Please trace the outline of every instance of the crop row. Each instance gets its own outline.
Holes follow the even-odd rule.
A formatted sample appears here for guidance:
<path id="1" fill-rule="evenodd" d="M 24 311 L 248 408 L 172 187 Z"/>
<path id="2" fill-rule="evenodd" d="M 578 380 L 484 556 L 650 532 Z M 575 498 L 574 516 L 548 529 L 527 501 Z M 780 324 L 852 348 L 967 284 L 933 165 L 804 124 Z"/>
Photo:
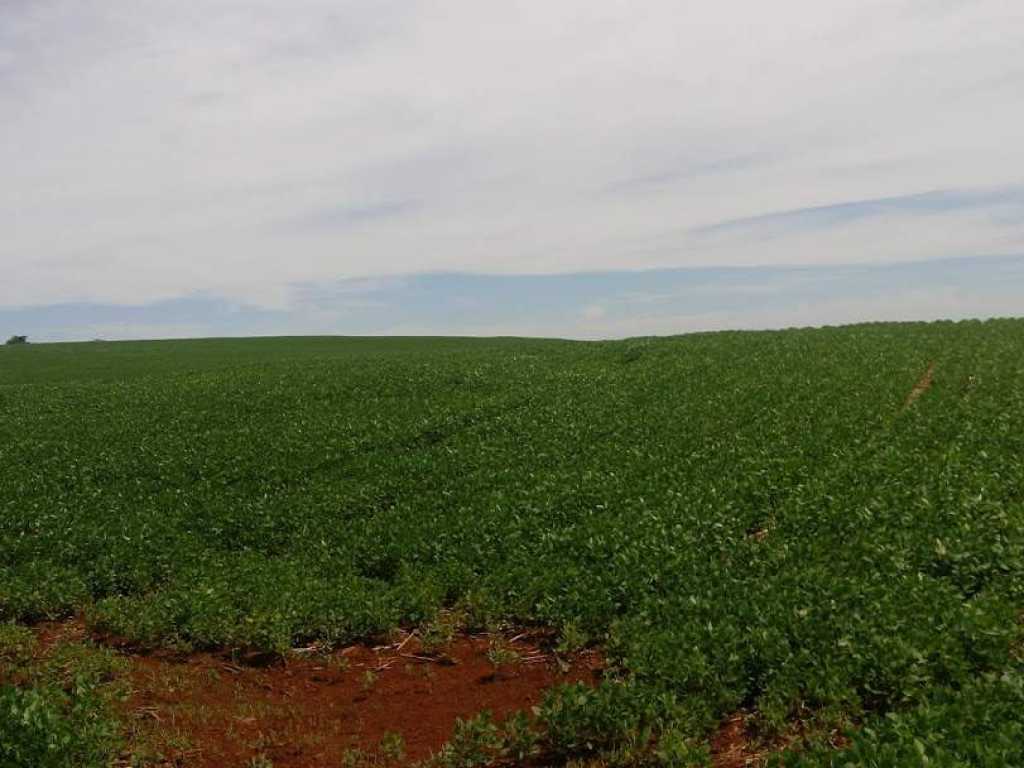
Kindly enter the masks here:
<path id="1" fill-rule="evenodd" d="M 727 333 L 583 344 L 513 340 L 455 343 L 424 340 L 399 353 L 381 344 L 320 340 L 282 360 L 248 351 L 221 363 L 170 345 L 178 362 L 133 363 L 120 378 L 88 368 L 56 379 L 43 348 L 4 353 L 0 366 L 17 366 L 0 398 L 0 617 L 24 622 L 83 611 L 95 626 L 141 644 L 283 650 L 315 639 L 340 644 L 428 621 L 442 608 L 461 604 L 475 623 L 551 624 L 605 646 L 614 671 L 596 692 L 556 691 L 547 711 L 552 747 L 568 756 L 619 750 L 650 722 L 661 738 L 699 746 L 727 714 L 750 710 L 765 738 L 800 731 L 805 741 L 787 760 L 804 764 L 904 765 L 908 753 L 946 764 L 1004 765 L 1024 760 L 1021 743 L 982 734 L 1020 731 L 1020 633 L 1024 594 L 1024 321 L 883 325 L 762 333 Z M 850 725 L 854 736 L 845 755 L 815 749 L 816 738 Z M 576 738 L 594 723 L 630 723 L 631 732 Z M 934 383 L 910 405 L 906 397 L 931 364 Z M 955 725 L 966 716 L 989 724 L 972 731 Z M 641 748 L 628 761 L 662 759 Z"/>

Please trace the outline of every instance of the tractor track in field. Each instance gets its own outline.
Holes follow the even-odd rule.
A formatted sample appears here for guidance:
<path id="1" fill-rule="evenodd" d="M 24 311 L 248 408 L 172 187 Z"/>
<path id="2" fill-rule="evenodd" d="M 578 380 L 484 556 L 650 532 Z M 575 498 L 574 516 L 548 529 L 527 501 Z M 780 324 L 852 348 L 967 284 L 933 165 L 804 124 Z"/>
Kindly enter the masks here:
<path id="1" fill-rule="evenodd" d="M 935 361 L 930 361 L 925 371 L 908 394 L 904 402 L 903 410 L 910 408 L 920 397 L 932 387 L 933 383 L 933 377 L 936 366 Z"/>
<path id="2" fill-rule="evenodd" d="M 740 710 L 723 719 L 710 739 L 711 768 L 764 768 L 774 757 L 778 757 L 788 749 L 800 750 L 808 734 L 808 724 L 797 719 L 791 721 L 784 732 L 768 739 L 758 735 L 755 724 L 756 712 L 752 710 Z M 817 730 L 817 739 L 826 738 L 832 749 L 838 750 L 849 746 L 849 738 L 843 730 L 837 726 L 827 730 Z"/>

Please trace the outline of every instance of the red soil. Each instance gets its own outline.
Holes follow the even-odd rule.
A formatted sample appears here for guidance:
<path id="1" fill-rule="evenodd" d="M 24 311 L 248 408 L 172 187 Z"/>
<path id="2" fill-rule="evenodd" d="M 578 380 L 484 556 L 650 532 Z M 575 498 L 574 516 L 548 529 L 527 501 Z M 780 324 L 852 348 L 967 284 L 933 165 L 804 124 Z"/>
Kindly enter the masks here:
<path id="1" fill-rule="evenodd" d="M 713 768 L 761 768 L 766 765 L 770 757 L 781 753 L 788 748 L 798 747 L 809 736 L 808 721 L 796 720 L 792 721 L 785 733 L 768 740 L 758 736 L 752 725 L 756 714 L 750 711 L 739 711 L 723 720 L 710 741 L 712 764 Z M 841 725 L 837 723 L 827 731 L 815 730 L 815 738 L 826 737 L 831 747 L 838 750 L 847 747 L 850 742 Z"/>
<path id="2" fill-rule="evenodd" d="M 763 765 L 767 753 L 760 751 L 755 747 L 755 743 L 748 732 L 747 714 L 739 713 L 723 721 L 711 742 L 712 764 L 715 768 L 744 768 Z"/>
<path id="3" fill-rule="evenodd" d="M 411 764 L 436 752 L 450 737 L 457 718 L 467 719 L 486 709 L 498 720 L 539 703 L 546 689 L 563 682 L 595 683 L 603 674 L 604 660 L 596 649 L 561 659 L 548 650 L 551 637 L 543 632 L 520 634 L 505 643 L 517 652 L 520 661 L 496 671 L 487 657 L 491 636 L 461 636 L 436 655 L 423 654 L 417 636 L 406 636 L 402 642 L 373 648 L 359 645 L 321 655 L 310 649 L 290 655 L 287 660 L 209 653 L 181 654 L 165 651 L 143 654 L 127 652 L 131 692 L 125 706 L 132 725 L 130 749 L 149 758 L 147 764 L 178 768 L 246 768 L 254 757 L 267 757 L 276 768 L 336 768 L 346 750 L 361 749 L 372 754 L 386 734 L 401 734 L 405 747 L 404 763 Z M 754 768 L 798 736 L 800 728 L 772 744 L 763 743 L 750 729 L 751 713 L 740 711 L 724 720 L 710 740 L 714 768 Z M 79 619 L 35 626 L 42 654 L 59 643 L 85 641 L 91 634 Z M 834 731 L 832 741 L 837 749 L 848 742 L 843 735 Z M 116 638 L 95 638 L 103 644 L 118 646 Z"/>
<path id="4" fill-rule="evenodd" d="M 63 621 L 48 621 L 37 623 L 34 628 L 39 652 L 43 656 L 54 646 L 63 643 L 70 643 L 81 642 L 89 635 L 84 621 L 80 617 Z"/>
<path id="5" fill-rule="evenodd" d="M 596 652 L 584 652 L 569 660 L 565 669 L 526 636 L 511 643 L 521 657 L 518 663 L 497 673 L 486 657 L 490 639 L 481 636 L 457 638 L 437 659 L 420 654 L 415 636 L 403 644 L 374 649 L 358 646 L 317 658 L 290 657 L 287 661 L 260 668 L 235 663 L 227 657 L 210 654 L 132 656 L 132 692 L 127 705 L 136 727 L 135 741 L 164 756 L 166 765 L 206 768 L 244 766 L 255 756 L 267 757 L 276 768 L 315 768 L 340 766 L 343 752 L 353 748 L 375 750 L 384 734 L 397 733 L 403 736 L 407 763 L 427 757 L 450 738 L 456 718 L 468 718 L 487 708 L 498 719 L 539 702 L 546 688 L 561 682 L 592 682 L 601 675 L 602 659 Z"/>
<path id="6" fill-rule="evenodd" d="M 909 408 L 917 399 L 931 388 L 933 384 L 933 379 L 936 363 L 933 361 L 929 363 L 927 368 L 910 392 L 904 402 L 904 409 Z"/>

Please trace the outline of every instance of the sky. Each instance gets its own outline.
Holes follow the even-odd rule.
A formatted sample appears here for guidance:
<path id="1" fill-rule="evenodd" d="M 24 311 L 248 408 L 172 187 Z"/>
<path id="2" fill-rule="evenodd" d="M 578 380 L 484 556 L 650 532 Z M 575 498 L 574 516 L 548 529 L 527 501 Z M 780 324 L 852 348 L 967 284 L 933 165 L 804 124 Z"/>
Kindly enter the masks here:
<path id="1" fill-rule="evenodd" d="M 1016 0 L 717 0 L 486 2 L 478 0 L 0 0 L 0 334 L 25 333 L 40 340 L 294 333 L 421 333 L 546 335 L 592 338 L 892 319 L 1024 315 L 1024 4 Z"/>

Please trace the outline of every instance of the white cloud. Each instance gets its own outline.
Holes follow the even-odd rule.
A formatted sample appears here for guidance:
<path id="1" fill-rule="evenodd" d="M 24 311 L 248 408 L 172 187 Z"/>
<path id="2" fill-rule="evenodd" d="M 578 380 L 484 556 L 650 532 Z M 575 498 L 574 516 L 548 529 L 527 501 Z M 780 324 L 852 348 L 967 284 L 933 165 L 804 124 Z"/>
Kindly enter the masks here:
<path id="1" fill-rule="evenodd" d="M 928 321 L 1021 316 L 1022 302 L 1017 296 L 977 295 L 953 288 L 920 290 L 908 288 L 880 296 L 798 301 L 786 308 L 767 308 L 754 304 L 744 309 L 689 312 L 637 314 L 610 316 L 602 323 L 602 318 L 583 317 L 576 323 L 556 323 L 523 319 L 511 322 L 483 323 L 464 329 L 466 334 L 478 336 L 517 336 L 554 337 L 587 340 L 612 339 L 646 336 L 661 336 L 720 330 L 764 330 L 888 321 Z M 408 323 L 385 328 L 382 332 L 387 335 L 443 335 L 452 333 L 446 324 Z"/>
<path id="2" fill-rule="evenodd" d="M 287 306 L 291 284 L 442 269 L 513 273 L 695 265 L 881 262 L 962 254 L 1020 252 L 1024 239 L 1020 216 L 993 206 L 920 215 L 892 213 L 805 231 L 694 236 L 692 230 L 729 220 L 821 205 L 947 189 L 993 188 L 1024 183 L 1024 69 L 1019 62 L 1024 5 L 1006 0 L 783 0 L 775 3 L 551 0 L 547 2 L 256 0 L 20 0 L 0 7 L 0 262 L 4 269 L 0 306 L 73 300 L 141 302 L 204 291 L 267 306 Z"/>

